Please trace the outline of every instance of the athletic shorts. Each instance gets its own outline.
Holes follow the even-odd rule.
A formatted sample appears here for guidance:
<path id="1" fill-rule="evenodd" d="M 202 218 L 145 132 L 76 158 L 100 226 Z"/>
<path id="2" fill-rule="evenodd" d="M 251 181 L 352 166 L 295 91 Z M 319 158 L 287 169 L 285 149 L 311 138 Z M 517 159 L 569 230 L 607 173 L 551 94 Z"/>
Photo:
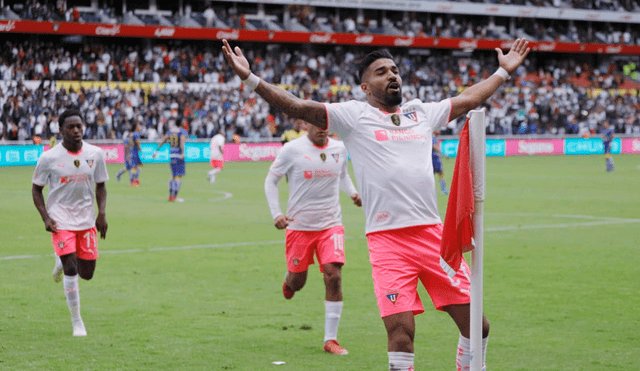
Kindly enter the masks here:
<path id="1" fill-rule="evenodd" d="M 85 260 L 95 260 L 98 258 L 97 231 L 95 227 L 89 229 L 78 231 L 60 230 L 56 233 L 52 233 L 52 241 L 54 250 L 57 256 L 61 256 L 75 253 L 78 258 Z"/>
<path id="2" fill-rule="evenodd" d="M 439 173 L 443 172 L 443 169 L 441 160 L 439 156 L 432 156 L 432 160 L 433 168 L 434 173 Z"/>
<path id="3" fill-rule="evenodd" d="M 449 278 L 440 265 L 440 247 L 443 229 L 442 224 L 426 225 L 369 233 L 367 237 L 375 292 L 381 316 L 385 317 L 393 314 L 411 311 L 415 314 L 419 314 L 425 311 L 416 288 L 419 279 L 427 291 L 436 309 L 441 310 L 446 306 L 454 304 L 470 304 L 470 271 L 467 263 L 463 260 L 460 269 L 453 278 Z"/>
<path id="4" fill-rule="evenodd" d="M 604 153 L 606 154 L 610 154 L 611 150 L 611 142 L 603 142 L 604 148 Z"/>
<path id="5" fill-rule="evenodd" d="M 224 160 L 212 160 L 214 159 L 210 160 L 210 161 L 212 168 L 218 168 L 222 170 L 224 167 Z"/>
<path id="6" fill-rule="evenodd" d="M 309 265 L 314 263 L 314 251 L 319 263 L 320 272 L 323 272 L 322 265 L 333 263 L 345 264 L 344 245 L 344 226 L 336 226 L 325 230 L 317 231 L 310 231 L 286 230 L 286 246 L 285 255 L 288 271 L 298 273 L 307 271 Z"/>
<path id="7" fill-rule="evenodd" d="M 129 161 L 125 161 L 125 166 L 127 170 L 130 170 L 136 167 L 141 166 L 142 166 L 141 160 L 138 158 L 140 157 L 130 156 Z"/>
<path id="8" fill-rule="evenodd" d="M 171 158 L 170 165 L 172 177 L 180 177 L 185 176 L 185 162 L 183 159 L 175 158 Z"/>

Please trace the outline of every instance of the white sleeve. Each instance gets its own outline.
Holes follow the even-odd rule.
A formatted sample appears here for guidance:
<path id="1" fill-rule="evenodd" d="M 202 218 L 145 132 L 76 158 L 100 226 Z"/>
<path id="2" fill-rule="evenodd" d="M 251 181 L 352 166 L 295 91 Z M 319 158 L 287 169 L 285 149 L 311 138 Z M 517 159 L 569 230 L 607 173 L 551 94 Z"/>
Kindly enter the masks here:
<path id="1" fill-rule="evenodd" d="M 283 214 L 281 210 L 279 202 L 279 198 L 278 183 L 281 178 L 274 173 L 270 171 L 265 178 L 265 182 L 264 187 L 268 205 L 273 219 L 274 219 Z"/>
<path id="2" fill-rule="evenodd" d="M 291 153 L 292 151 L 291 146 L 294 142 L 289 142 L 282 147 L 278 153 L 274 161 L 270 167 L 269 171 L 279 177 L 283 177 L 289 171 L 292 166 L 293 162 L 291 159 L 293 155 Z"/>
<path id="3" fill-rule="evenodd" d="M 101 183 L 105 182 L 109 180 L 106 163 L 104 150 L 100 149 L 99 148 L 97 156 L 96 167 L 94 174 L 94 183 Z"/>
<path id="4" fill-rule="evenodd" d="M 32 183 L 41 186 L 45 186 L 48 182 L 50 174 L 50 170 L 49 165 L 48 156 L 41 156 L 37 162 L 32 179 Z"/>
<path id="5" fill-rule="evenodd" d="M 362 103 L 354 100 L 346 102 L 329 104 L 324 103 L 327 114 L 327 129 L 331 132 L 337 134 L 340 138 L 344 140 L 348 139 L 354 129 L 358 119 L 363 109 Z"/>
<path id="6" fill-rule="evenodd" d="M 434 128 L 438 128 L 447 125 L 450 121 L 451 110 L 452 106 L 451 99 L 446 99 L 439 102 L 423 103 L 419 105 L 427 121 L 429 127 Z"/>
<path id="7" fill-rule="evenodd" d="M 346 151 L 344 152 L 345 160 L 342 169 L 340 177 L 340 189 L 344 192 L 351 197 L 358 192 L 354 185 L 352 181 L 348 172 L 348 160 L 346 160 L 347 156 L 346 157 Z"/>

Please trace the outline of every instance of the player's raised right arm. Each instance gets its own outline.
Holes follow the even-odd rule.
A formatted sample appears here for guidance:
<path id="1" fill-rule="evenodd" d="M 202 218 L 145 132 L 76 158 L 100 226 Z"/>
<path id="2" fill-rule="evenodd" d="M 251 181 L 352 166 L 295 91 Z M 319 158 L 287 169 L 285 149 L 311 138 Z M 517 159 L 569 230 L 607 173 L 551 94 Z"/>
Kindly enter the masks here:
<path id="1" fill-rule="evenodd" d="M 281 110 L 291 117 L 302 119 L 323 130 L 327 128 L 327 117 L 325 108 L 323 104 L 315 101 L 301 99 L 286 91 L 272 84 L 270 84 L 259 79 L 255 87 L 255 91 L 271 105 Z M 252 76 L 248 61 L 239 47 L 231 48 L 227 40 L 223 40 L 223 52 L 228 63 L 231 65 L 235 72 L 244 82 Z"/>

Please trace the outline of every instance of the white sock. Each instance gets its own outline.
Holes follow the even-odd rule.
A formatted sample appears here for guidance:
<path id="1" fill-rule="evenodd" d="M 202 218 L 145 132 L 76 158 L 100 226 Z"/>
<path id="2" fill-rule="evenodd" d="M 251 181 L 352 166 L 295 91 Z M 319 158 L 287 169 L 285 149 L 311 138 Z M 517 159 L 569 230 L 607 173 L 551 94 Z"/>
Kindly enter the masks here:
<path id="1" fill-rule="evenodd" d="M 341 301 L 337 302 L 325 301 L 325 335 L 324 340 L 325 344 L 328 340 L 337 340 L 337 332 L 343 306 L 343 302 Z"/>
<path id="2" fill-rule="evenodd" d="M 470 351 L 470 339 L 465 337 L 460 334 L 456 358 L 456 371 L 465 371 L 470 370 L 470 364 L 471 360 Z M 482 339 L 482 370 L 485 371 L 486 369 L 485 363 L 486 357 L 486 351 L 487 347 L 488 337 Z"/>
<path id="3" fill-rule="evenodd" d="M 80 300 L 79 295 L 78 274 L 71 276 L 64 275 L 63 280 L 63 285 L 67 303 L 69 308 L 73 323 L 82 323 L 82 319 L 80 313 Z"/>
<path id="4" fill-rule="evenodd" d="M 398 352 L 388 352 L 389 362 L 389 371 L 413 371 L 414 361 L 414 353 Z"/>

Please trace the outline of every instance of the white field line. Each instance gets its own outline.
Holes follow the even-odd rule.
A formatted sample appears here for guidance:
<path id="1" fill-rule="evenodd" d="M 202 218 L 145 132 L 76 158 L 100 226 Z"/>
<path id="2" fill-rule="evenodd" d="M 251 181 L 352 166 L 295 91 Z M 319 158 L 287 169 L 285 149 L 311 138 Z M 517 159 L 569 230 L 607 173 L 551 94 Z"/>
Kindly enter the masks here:
<path id="1" fill-rule="evenodd" d="M 213 198 L 208 201 L 213 202 L 224 200 L 233 197 L 233 194 L 228 192 L 214 190 L 213 192 L 219 193 L 222 195 L 221 197 Z"/>
<path id="2" fill-rule="evenodd" d="M 518 230 L 545 229 L 550 229 L 580 227 L 585 227 L 610 224 L 627 223 L 640 223 L 640 219 L 629 219 L 609 217 L 597 217 L 585 215 L 544 214 L 522 213 L 491 213 L 491 215 L 508 215 L 533 216 L 537 215 L 550 217 L 567 218 L 594 220 L 595 221 L 586 222 L 551 224 L 496 227 L 485 228 L 485 232 L 511 231 Z M 99 254 L 117 254 L 146 252 L 190 250 L 195 249 L 222 248 L 240 246 L 267 245 L 284 244 L 285 240 L 273 240 L 271 241 L 239 242 L 231 243 L 194 245 L 167 247 L 160 247 L 141 249 L 115 250 L 101 250 Z M 20 255 L 0 257 L 0 261 L 7 260 L 29 259 L 54 256 L 52 254 L 42 254 L 38 255 Z M 358 238 L 366 238 L 364 235 Z"/>

